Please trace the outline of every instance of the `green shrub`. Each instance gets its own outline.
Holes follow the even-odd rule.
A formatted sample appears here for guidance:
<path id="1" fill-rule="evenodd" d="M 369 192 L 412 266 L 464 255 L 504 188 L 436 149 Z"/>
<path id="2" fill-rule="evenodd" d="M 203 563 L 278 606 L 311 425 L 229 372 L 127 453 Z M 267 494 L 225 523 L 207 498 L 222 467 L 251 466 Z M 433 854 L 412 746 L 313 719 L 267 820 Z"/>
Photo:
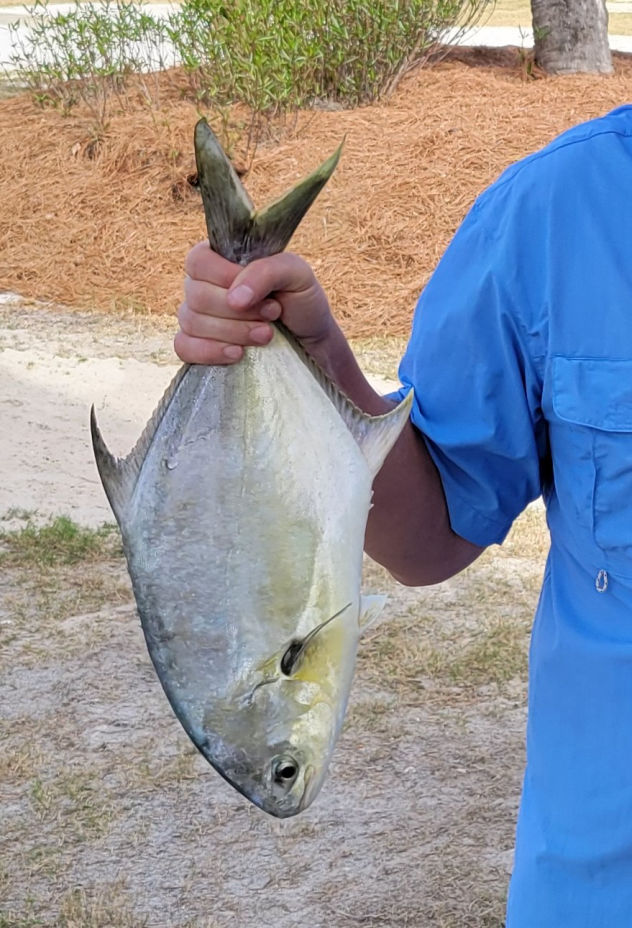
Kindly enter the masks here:
<path id="1" fill-rule="evenodd" d="M 180 62 L 192 77 L 195 90 L 208 101 L 222 104 L 243 102 L 256 111 L 278 112 L 325 101 L 351 106 L 374 101 L 389 93 L 405 71 L 426 57 L 448 27 L 473 22 L 490 0 L 232 0 L 185 0 L 166 26 Z"/>
<path id="2" fill-rule="evenodd" d="M 139 4 L 125 0 L 103 0 L 99 3 L 82 3 L 76 0 L 74 8 L 67 12 L 54 12 L 55 6 L 49 7 L 48 0 L 36 0 L 35 5 L 27 9 L 30 28 L 25 32 L 16 24 L 11 25 L 13 52 L 11 59 L 11 72 L 15 82 L 29 89 L 39 103 L 57 105 L 66 114 L 80 101 L 87 105 L 97 131 L 104 131 L 111 101 L 116 98 L 121 102 L 127 76 L 149 70 L 161 70 L 165 65 L 168 56 L 164 44 L 164 24 L 145 12 Z"/>
<path id="3" fill-rule="evenodd" d="M 125 0 L 107 0 L 85 4 L 78 1 L 69 12 L 55 13 L 46 0 L 39 0 L 28 10 L 32 26 L 24 39 L 14 26 L 13 72 L 17 81 L 29 88 L 41 103 L 53 103 L 68 113 L 80 99 L 89 107 L 96 135 L 104 133 L 112 100 L 116 99 L 123 105 L 127 78 L 178 64 L 188 73 L 193 99 L 220 109 L 236 103 L 246 104 L 252 114 L 251 133 L 258 135 L 265 120 L 322 102 L 353 106 L 387 97 L 408 69 L 426 58 L 449 27 L 471 25 L 492 0 L 184 0 L 179 8 L 161 19 L 147 14 L 141 5 Z M 147 93 L 153 104 L 156 94 Z"/>

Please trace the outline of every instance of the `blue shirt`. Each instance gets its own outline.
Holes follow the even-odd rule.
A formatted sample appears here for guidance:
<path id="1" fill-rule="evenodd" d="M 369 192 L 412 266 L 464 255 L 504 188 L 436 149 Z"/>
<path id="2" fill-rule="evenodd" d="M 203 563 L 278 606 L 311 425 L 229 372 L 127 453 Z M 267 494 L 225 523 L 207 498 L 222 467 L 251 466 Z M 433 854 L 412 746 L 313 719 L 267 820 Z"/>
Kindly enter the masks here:
<path id="1" fill-rule="evenodd" d="M 442 478 L 453 530 L 480 546 L 501 542 L 525 504 L 543 494 L 552 541 L 533 632 L 530 664 L 527 763 L 508 906 L 507 928 L 630 928 L 632 924 L 632 106 L 626 106 L 563 134 L 549 146 L 508 169 L 476 202 L 425 289 L 417 307 L 410 343 L 400 369 L 402 395 L 413 385 L 415 392 L 414 422 L 423 434 Z"/>

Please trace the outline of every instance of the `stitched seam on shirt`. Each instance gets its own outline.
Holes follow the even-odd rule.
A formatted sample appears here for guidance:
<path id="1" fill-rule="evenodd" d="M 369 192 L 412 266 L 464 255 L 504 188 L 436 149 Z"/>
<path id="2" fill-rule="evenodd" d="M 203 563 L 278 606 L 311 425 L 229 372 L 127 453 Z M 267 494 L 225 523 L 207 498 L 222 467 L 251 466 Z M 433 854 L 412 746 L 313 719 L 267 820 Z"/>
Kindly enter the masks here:
<path id="1" fill-rule="evenodd" d="M 475 213 L 476 221 L 479 226 L 479 232 L 491 246 L 499 239 L 497 228 L 490 228 L 486 218 L 482 213 L 482 201 L 489 192 L 490 195 L 500 187 L 504 187 L 505 183 L 513 178 L 509 178 L 500 184 L 496 182 L 479 196 L 471 208 L 471 212 Z M 522 335 L 525 346 L 530 346 L 535 342 L 535 337 L 531 335 L 519 309 L 511 299 L 508 304 L 515 309 L 511 314 Z M 544 381 L 545 371 L 548 356 L 548 351 L 534 352 L 528 349 L 527 354 L 536 371 L 541 385 Z M 535 308 L 531 306 L 531 310 L 535 315 Z M 607 134 L 603 132 L 594 134 Z"/>
<path id="2" fill-rule="evenodd" d="M 540 384 L 543 384 L 548 354 L 546 350 L 539 352 L 532 352 L 529 347 L 535 342 L 535 336 L 531 335 L 519 308 L 511 298 L 508 303 L 512 310 L 511 315 L 521 334 L 524 344 L 528 349 L 525 354 L 529 359 L 535 368 Z M 479 225 L 479 232 L 492 247 L 497 237 L 496 230 L 489 227 L 484 216 L 477 215 L 476 220 Z M 477 200 L 473 208 L 477 206 Z"/>

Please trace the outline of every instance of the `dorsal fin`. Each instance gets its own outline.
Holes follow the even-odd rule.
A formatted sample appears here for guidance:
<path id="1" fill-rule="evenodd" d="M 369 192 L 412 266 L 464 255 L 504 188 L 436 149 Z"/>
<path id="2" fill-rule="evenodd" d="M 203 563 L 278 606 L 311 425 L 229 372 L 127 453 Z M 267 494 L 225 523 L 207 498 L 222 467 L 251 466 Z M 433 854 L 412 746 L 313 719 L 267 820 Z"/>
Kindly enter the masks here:
<path id="1" fill-rule="evenodd" d="M 284 250 L 301 220 L 335 169 L 342 149 L 342 144 L 323 164 L 284 195 L 259 212 L 255 212 L 252 202 L 231 163 L 205 119 L 201 119 L 195 126 L 194 141 L 199 186 L 201 191 L 210 246 L 217 253 L 228 260 L 245 265 L 253 260 L 275 254 Z"/>
<path id="2" fill-rule="evenodd" d="M 338 390 L 331 398 L 359 446 L 367 461 L 372 476 L 376 476 L 390 451 L 410 417 L 413 400 L 413 390 L 411 389 L 401 402 L 390 411 L 379 416 L 370 416 L 360 410 L 343 394 Z"/>
<path id="3" fill-rule="evenodd" d="M 182 365 L 168 386 L 135 445 L 126 457 L 118 458 L 111 453 L 105 443 L 97 424 L 95 408 L 91 407 L 90 420 L 93 448 L 100 477 L 107 496 L 118 523 L 124 521 L 125 511 L 135 488 L 139 473 L 155 434 L 174 396 L 191 365 Z"/>
<path id="4" fill-rule="evenodd" d="M 409 418 L 413 400 L 412 388 L 402 401 L 387 413 L 377 416 L 369 415 L 356 406 L 325 373 L 291 332 L 281 322 L 276 325 L 310 371 L 341 416 L 365 456 L 373 477 L 378 473 L 385 459 Z"/>

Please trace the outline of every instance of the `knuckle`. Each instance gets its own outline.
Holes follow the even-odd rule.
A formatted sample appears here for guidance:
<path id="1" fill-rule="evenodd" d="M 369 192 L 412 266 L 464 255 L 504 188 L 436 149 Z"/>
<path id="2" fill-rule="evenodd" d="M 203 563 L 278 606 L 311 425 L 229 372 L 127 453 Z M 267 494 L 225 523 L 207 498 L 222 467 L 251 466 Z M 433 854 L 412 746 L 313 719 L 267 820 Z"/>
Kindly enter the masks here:
<path id="1" fill-rule="evenodd" d="M 187 302 L 182 302 L 178 308 L 177 315 L 178 322 L 183 333 L 188 334 L 192 334 L 192 325 L 193 315 Z"/>
<path id="2" fill-rule="evenodd" d="M 309 281 L 313 278 L 314 274 L 312 267 L 304 258 L 294 253 L 284 253 L 278 256 L 282 258 L 284 271 L 287 277 L 294 281 L 303 290 Z"/>
<path id="3" fill-rule="evenodd" d="M 174 348 L 179 358 L 186 363 L 215 365 L 228 363 L 223 354 L 223 345 L 213 340 L 202 339 L 186 335 L 179 331 L 174 338 Z"/>
<path id="4" fill-rule="evenodd" d="M 209 302 L 209 289 L 204 282 L 188 277 L 185 282 L 185 301 L 189 309 L 194 313 L 202 313 L 208 311 L 207 307 Z"/>
<path id="5" fill-rule="evenodd" d="M 240 276 L 240 282 L 248 282 L 256 293 L 263 293 L 274 276 L 274 271 L 275 267 L 274 256 L 263 257 L 253 261 L 245 267 Z"/>
<path id="6" fill-rule="evenodd" d="M 257 280 L 257 291 L 262 298 L 274 292 L 287 290 L 291 291 L 303 289 L 312 272 L 309 264 L 303 259 L 294 253 L 282 252 L 253 262 L 249 265 L 247 270 L 253 269 L 253 280 Z"/>
<path id="7" fill-rule="evenodd" d="M 191 248 L 187 254 L 185 260 L 185 273 L 194 279 L 199 275 L 201 265 L 203 265 L 205 256 L 209 251 L 208 242 L 200 242 Z"/>
<path id="8" fill-rule="evenodd" d="M 217 285 L 226 288 L 230 286 L 234 279 L 242 269 L 239 265 L 231 263 L 211 249 L 207 240 L 192 247 L 185 258 L 185 272 L 191 279 Z"/>
<path id="9" fill-rule="evenodd" d="M 190 349 L 190 339 L 181 331 L 174 336 L 174 349 L 177 356 L 184 362 L 192 362 L 193 360 Z"/>

